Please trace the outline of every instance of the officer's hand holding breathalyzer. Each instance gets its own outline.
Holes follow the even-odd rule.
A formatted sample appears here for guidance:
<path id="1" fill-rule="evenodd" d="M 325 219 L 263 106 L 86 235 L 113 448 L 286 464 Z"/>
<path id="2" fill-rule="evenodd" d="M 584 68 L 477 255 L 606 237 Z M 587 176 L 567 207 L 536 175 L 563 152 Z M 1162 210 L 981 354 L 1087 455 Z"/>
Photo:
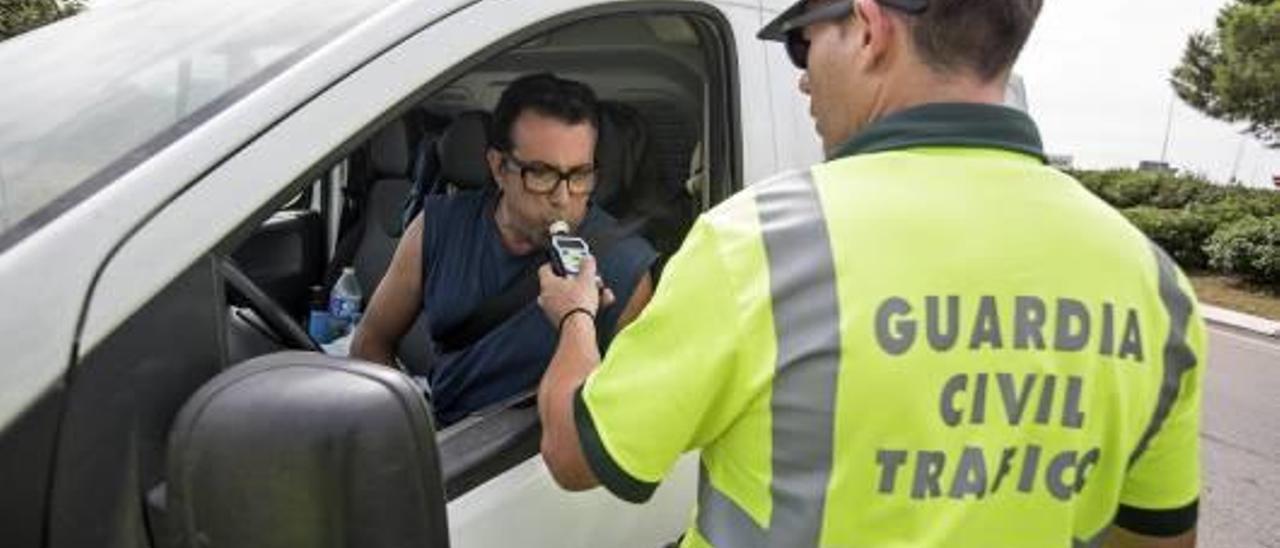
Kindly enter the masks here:
<path id="1" fill-rule="evenodd" d="M 549 262 L 539 269 L 541 291 L 538 302 L 549 320 L 558 330 L 562 329 L 565 321 L 573 314 L 586 314 L 594 320 L 600 308 L 610 306 L 614 299 L 612 292 L 603 286 L 597 274 L 596 264 L 585 241 L 568 233 L 567 225 L 556 223 L 550 229 Z"/>

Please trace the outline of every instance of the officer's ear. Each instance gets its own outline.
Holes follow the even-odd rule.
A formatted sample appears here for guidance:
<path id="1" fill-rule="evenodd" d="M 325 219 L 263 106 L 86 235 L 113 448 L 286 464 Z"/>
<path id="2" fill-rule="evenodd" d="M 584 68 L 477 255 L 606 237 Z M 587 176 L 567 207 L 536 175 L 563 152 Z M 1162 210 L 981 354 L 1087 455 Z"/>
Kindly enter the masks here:
<path id="1" fill-rule="evenodd" d="M 875 0 L 854 0 L 854 24 L 859 34 L 856 38 L 859 42 L 858 47 L 866 51 L 862 57 L 868 68 L 874 68 L 884 63 L 894 48 L 894 43 L 898 37 L 898 29 L 893 15 Z"/>

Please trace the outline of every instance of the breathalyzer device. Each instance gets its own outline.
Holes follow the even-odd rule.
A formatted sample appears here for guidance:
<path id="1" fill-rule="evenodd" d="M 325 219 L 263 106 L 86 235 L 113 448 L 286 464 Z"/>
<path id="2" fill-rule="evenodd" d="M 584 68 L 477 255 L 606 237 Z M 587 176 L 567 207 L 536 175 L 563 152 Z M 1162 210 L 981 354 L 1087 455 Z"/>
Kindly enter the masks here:
<path id="1" fill-rule="evenodd" d="M 561 220 L 553 223 L 549 228 L 550 244 L 548 251 L 549 261 L 555 274 L 562 277 L 569 276 L 576 276 L 581 270 L 581 266 L 586 257 L 590 255 L 590 247 L 584 239 L 570 234 L 568 225 L 565 221 Z"/>

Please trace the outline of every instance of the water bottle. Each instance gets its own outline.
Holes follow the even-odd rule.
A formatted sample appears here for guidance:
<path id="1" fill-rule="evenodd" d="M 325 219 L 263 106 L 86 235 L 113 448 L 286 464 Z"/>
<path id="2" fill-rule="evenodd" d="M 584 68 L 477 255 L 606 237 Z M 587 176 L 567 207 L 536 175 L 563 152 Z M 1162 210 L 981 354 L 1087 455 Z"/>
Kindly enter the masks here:
<path id="1" fill-rule="evenodd" d="M 336 338 L 332 318 L 328 310 L 328 302 L 322 286 L 317 285 L 310 288 L 310 308 L 308 320 L 308 332 L 312 339 L 321 344 L 328 344 Z"/>
<path id="2" fill-rule="evenodd" d="M 342 326 L 346 330 L 353 330 L 361 315 L 362 297 L 362 292 L 353 267 L 345 267 L 340 277 L 334 285 L 331 291 L 329 303 L 329 312 L 333 320 Z"/>

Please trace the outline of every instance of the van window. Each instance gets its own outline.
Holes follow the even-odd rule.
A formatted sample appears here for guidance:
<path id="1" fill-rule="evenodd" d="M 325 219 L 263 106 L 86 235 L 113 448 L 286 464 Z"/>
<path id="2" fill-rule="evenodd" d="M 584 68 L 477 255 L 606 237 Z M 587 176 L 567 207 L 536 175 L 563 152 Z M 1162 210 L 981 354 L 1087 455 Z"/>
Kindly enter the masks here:
<path id="1" fill-rule="evenodd" d="M 318 221 L 304 223 L 290 214 L 295 236 L 285 239 L 279 214 L 260 227 L 243 226 L 221 248 L 300 323 L 307 322 L 307 285 L 318 287 L 322 299 L 344 266 L 353 267 L 365 298 L 371 297 L 389 265 L 403 229 L 413 217 L 415 194 L 463 192 L 491 185 L 484 157 L 486 124 L 502 92 L 516 77 L 544 71 L 589 84 L 601 101 L 601 137 L 597 147 L 598 181 L 593 200 L 634 232 L 646 238 L 660 254 L 654 275 L 678 247 L 697 214 L 741 188 L 734 86 L 732 39 L 723 20 L 697 10 L 690 12 L 600 14 L 544 24 L 513 35 L 458 66 L 445 77 L 428 83 L 337 150 L 350 151 L 333 157 L 333 167 L 316 170 L 329 176 L 304 199 L 311 180 L 300 180 L 290 186 L 290 196 L 274 200 L 274 209 L 310 209 Z M 398 356 L 410 374 L 426 375 L 437 358 L 422 317 L 400 343 Z M 315 257 L 313 250 L 284 252 L 275 245 L 285 242 L 311 246 L 322 240 L 324 267 L 282 268 L 276 257 Z M 300 275 L 273 279 L 262 273 L 296 272 Z M 272 214 L 264 211 L 248 222 L 256 225 Z"/>
<path id="2" fill-rule="evenodd" d="M 162 148 L 182 134 L 301 57 L 341 34 L 339 30 L 366 16 L 387 0 L 355 0 L 333 3 L 293 0 L 264 3 L 247 0 L 193 0 L 179 3 L 150 0 L 107 0 L 92 2 L 85 13 L 0 44 L 0 66 L 4 67 L 5 83 L 0 90 L 0 168 L 0 234 L 6 233 L 55 200 L 65 209 L 155 150 Z M 84 191 L 68 197 L 69 190 L 82 185 Z"/>

